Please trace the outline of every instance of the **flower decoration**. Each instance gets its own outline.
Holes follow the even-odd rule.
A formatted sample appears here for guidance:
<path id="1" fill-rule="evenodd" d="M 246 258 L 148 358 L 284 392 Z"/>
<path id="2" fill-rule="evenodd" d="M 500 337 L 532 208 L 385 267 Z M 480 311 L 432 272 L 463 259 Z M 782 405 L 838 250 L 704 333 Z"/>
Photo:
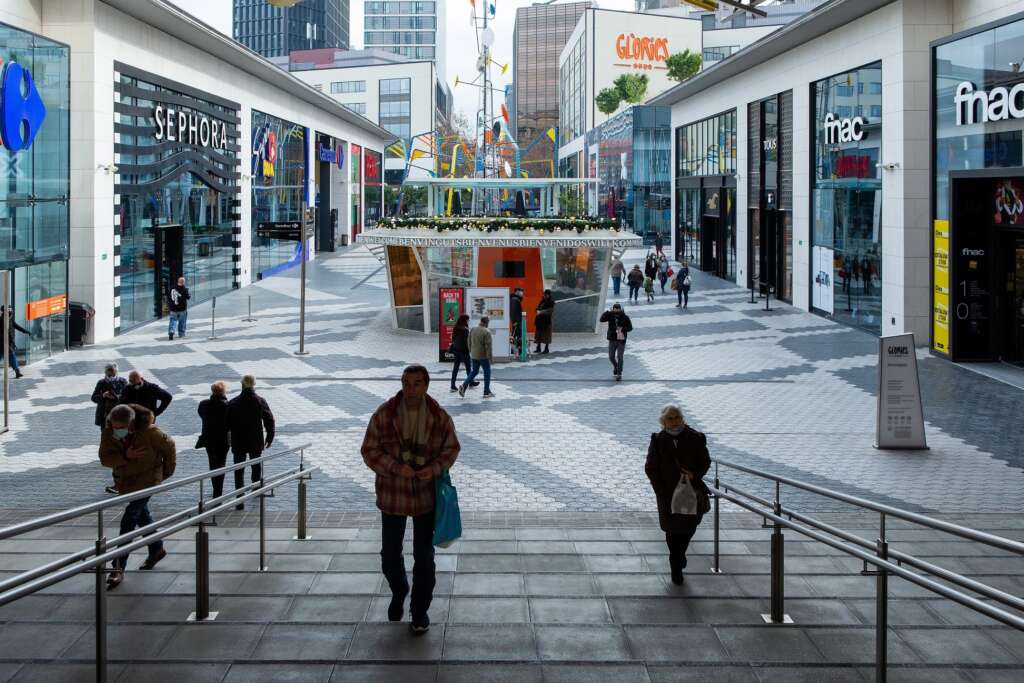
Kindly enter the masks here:
<path id="1" fill-rule="evenodd" d="M 606 231 L 621 232 L 621 226 L 618 219 L 602 217 L 534 218 L 484 216 L 467 218 L 435 217 L 415 217 L 404 216 L 382 218 L 376 227 L 387 229 L 405 229 L 432 230 L 438 232 L 461 230 L 490 233 L 510 230 L 548 232 L 574 231 L 580 234 L 590 231 Z"/>

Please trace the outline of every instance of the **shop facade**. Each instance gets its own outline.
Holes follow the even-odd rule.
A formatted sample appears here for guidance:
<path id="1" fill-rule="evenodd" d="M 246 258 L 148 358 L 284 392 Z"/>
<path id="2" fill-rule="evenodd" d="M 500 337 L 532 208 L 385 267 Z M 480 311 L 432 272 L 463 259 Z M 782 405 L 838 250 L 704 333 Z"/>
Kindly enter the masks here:
<path id="1" fill-rule="evenodd" d="M 0 276 L 8 283 L 7 299 L 1 303 L 12 308 L 12 319 L 30 333 L 14 332 L 19 364 L 27 364 L 65 350 L 67 343 L 69 231 L 70 47 L 31 31 L 0 23 L 0 94 L 6 114 L 0 122 L 0 241 Z"/>
<path id="2" fill-rule="evenodd" d="M 956 361 L 1000 361 L 1024 366 L 1024 73 L 1020 64 L 1024 58 L 1024 14 L 1018 14 L 934 41 L 931 48 L 933 82 L 932 129 L 934 135 L 932 201 L 932 351 Z"/>

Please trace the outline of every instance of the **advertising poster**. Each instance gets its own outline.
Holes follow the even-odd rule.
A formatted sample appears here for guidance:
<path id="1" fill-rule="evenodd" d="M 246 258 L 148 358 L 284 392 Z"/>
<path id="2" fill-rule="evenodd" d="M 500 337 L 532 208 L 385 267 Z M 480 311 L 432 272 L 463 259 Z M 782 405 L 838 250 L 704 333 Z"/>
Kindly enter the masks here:
<path id="1" fill-rule="evenodd" d="M 830 314 L 834 313 L 833 294 L 833 285 L 832 281 L 834 272 L 833 255 L 833 250 L 826 247 L 814 246 L 812 256 L 812 271 L 813 275 L 812 290 L 812 306 Z"/>
<path id="2" fill-rule="evenodd" d="M 476 326 L 481 318 L 486 315 L 490 318 L 489 327 L 493 334 L 493 354 L 495 359 L 510 359 L 510 321 L 509 317 L 510 295 L 508 288 L 465 288 L 466 313 L 470 315 L 470 328 Z"/>
<path id="3" fill-rule="evenodd" d="M 880 338 L 879 351 L 879 382 L 877 412 L 876 440 L 875 447 L 882 449 L 927 449 L 919 378 L 913 333 Z"/>
<path id="4" fill-rule="evenodd" d="M 459 316 L 463 313 L 463 296 L 464 290 L 460 288 L 439 288 L 439 362 L 453 362 L 454 356 L 448 350 L 452 341 L 452 332 Z"/>
<path id="5" fill-rule="evenodd" d="M 1024 182 L 1013 179 L 1002 179 L 997 181 L 994 193 L 994 223 L 998 226 L 1024 226 Z"/>
<path id="6" fill-rule="evenodd" d="M 950 292 L 949 283 L 950 279 L 949 266 L 949 222 L 945 220 L 935 220 L 933 228 L 933 288 L 933 346 L 934 350 L 946 355 L 950 355 L 949 310 Z"/>

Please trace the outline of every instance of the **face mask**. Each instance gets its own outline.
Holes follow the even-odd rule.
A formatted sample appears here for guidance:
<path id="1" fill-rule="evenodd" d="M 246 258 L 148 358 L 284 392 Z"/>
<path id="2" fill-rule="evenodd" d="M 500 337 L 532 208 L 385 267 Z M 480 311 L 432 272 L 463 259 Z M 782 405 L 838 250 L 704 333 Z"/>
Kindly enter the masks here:
<path id="1" fill-rule="evenodd" d="M 123 440 L 129 433 L 129 428 L 113 428 L 113 434 L 116 439 Z"/>
<path id="2" fill-rule="evenodd" d="M 677 428 L 665 428 L 665 431 L 669 434 L 673 436 L 677 436 L 684 431 L 684 426 L 681 426 Z"/>

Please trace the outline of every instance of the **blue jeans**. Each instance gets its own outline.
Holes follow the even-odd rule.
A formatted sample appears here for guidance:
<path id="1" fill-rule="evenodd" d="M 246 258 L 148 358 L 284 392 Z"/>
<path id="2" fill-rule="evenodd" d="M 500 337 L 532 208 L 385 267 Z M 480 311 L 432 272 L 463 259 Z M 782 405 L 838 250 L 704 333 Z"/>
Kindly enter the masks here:
<path id="1" fill-rule="evenodd" d="M 124 534 L 153 523 L 153 519 L 148 508 L 149 498 L 143 498 L 130 502 L 127 506 L 120 522 L 120 534 Z M 163 540 L 158 540 L 148 545 L 149 556 L 153 557 L 163 549 Z M 113 560 L 114 568 L 123 570 L 126 566 L 129 553 L 125 553 Z"/>
<path id="2" fill-rule="evenodd" d="M 471 371 L 471 367 L 470 358 L 468 352 L 458 351 L 453 351 L 454 359 L 454 364 L 451 377 L 451 388 L 456 388 L 456 380 L 460 366 L 465 365 L 467 377 Z"/>
<path id="3" fill-rule="evenodd" d="M 486 359 L 472 359 L 472 369 L 463 384 L 464 387 L 468 387 L 476 377 L 480 369 L 483 368 L 484 374 L 484 393 L 490 393 L 490 387 L 491 371 L 490 360 Z"/>
<path id="4" fill-rule="evenodd" d="M 613 288 L 613 292 L 615 296 L 619 296 L 622 278 L 621 276 L 612 276 Z"/>
<path id="5" fill-rule="evenodd" d="M 171 311 L 169 315 L 169 319 L 168 334 L 172 337 L 175 333 L 175 327 L 177 327 L 177 333 L 179 337 L 185 337 L 186 334 L 187 310 L 185 311 L 177 312 Z"/>
<path id="6" fill-rule="evenodd" d="M 20 369 L 17 357 L 15 348 L 13 346 L 9 346 L 9 353 L 8 358 L 10 367 L 14 370 L 16 374 L 20 373 Z"/>

